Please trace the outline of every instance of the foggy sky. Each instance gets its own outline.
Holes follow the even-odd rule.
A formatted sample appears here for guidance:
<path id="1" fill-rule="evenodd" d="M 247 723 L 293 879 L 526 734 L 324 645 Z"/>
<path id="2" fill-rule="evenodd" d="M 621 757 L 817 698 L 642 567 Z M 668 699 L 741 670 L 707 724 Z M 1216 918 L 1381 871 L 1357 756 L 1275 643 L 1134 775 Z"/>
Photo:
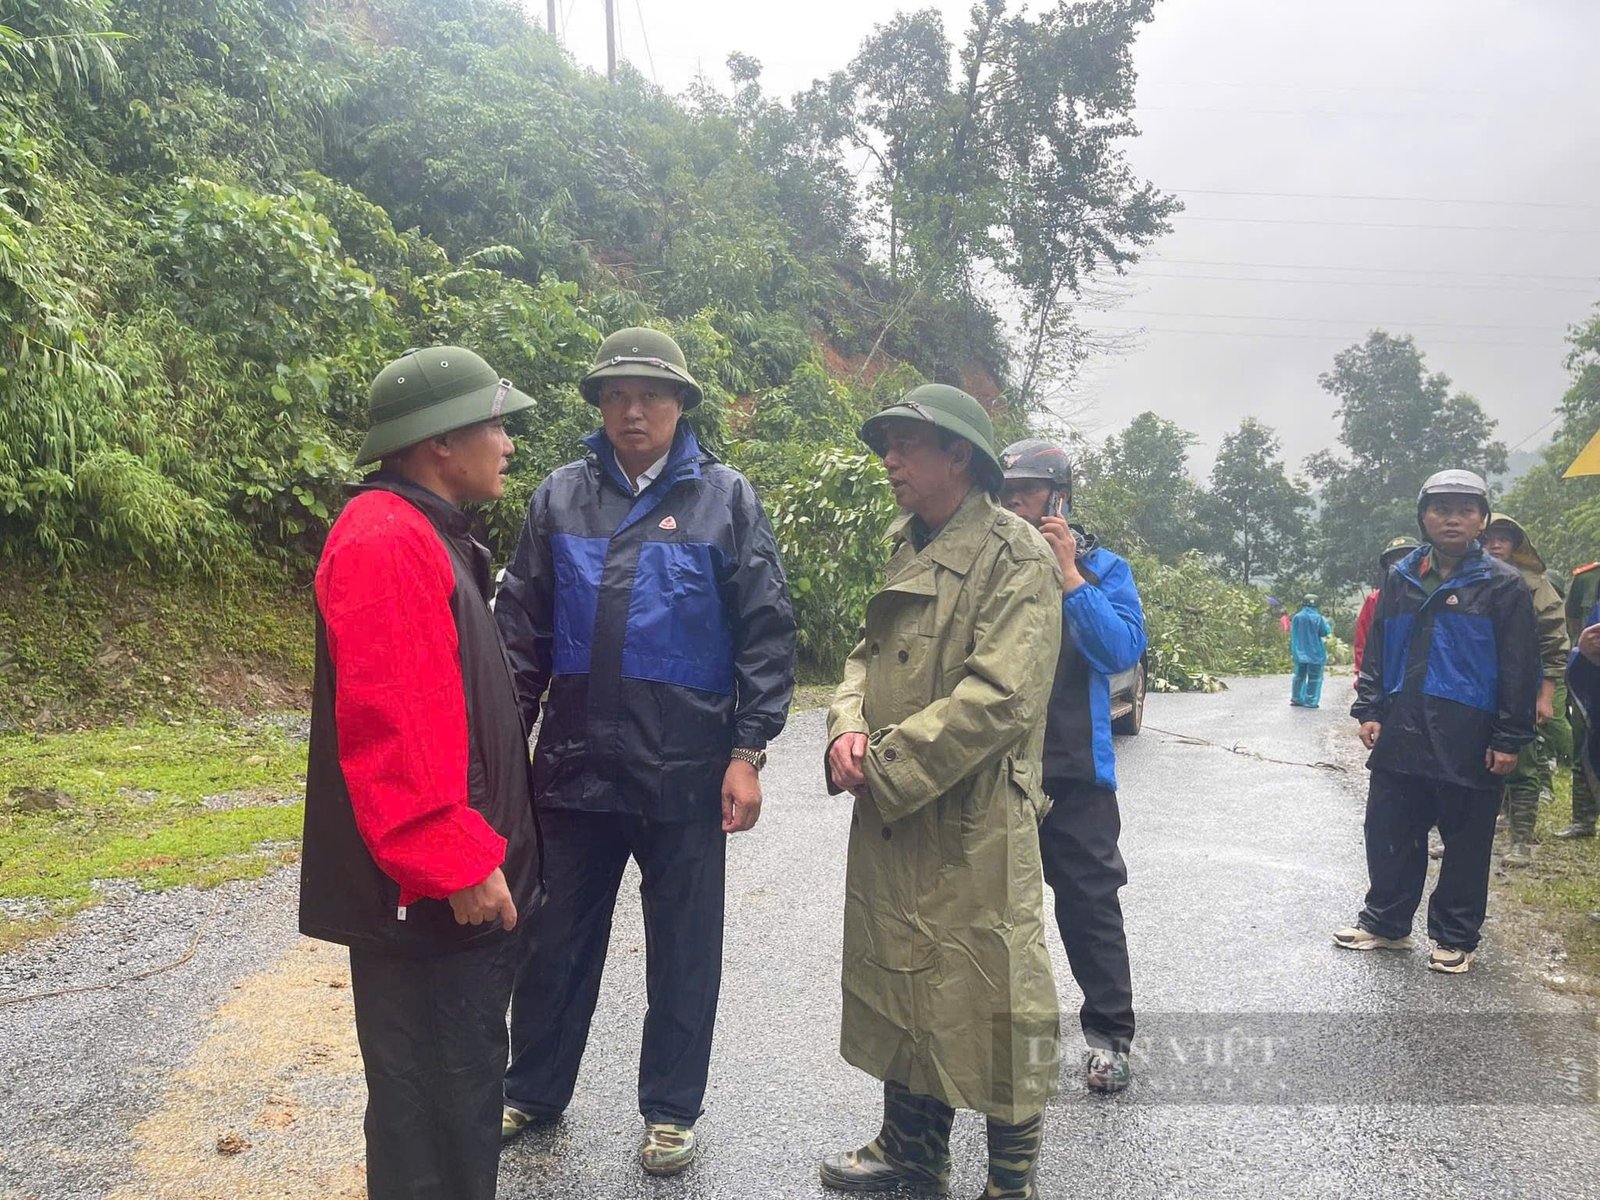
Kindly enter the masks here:
<path id="1" fill-rule="evenodd" d="M 1082 319 L 1101 328 L 1137 330 L 1124 351 L 1090 366 L 1063 405 L 1099 436 L 1149 408 L 1199 434 L 1191 465 L 1203 475 L 1223 434 L 1251 414 L 1279 429 L 1291 465 L 1336 439 L 1330 400 L 1316 383 L 1335 353 L 1376 327 L 1415 335 L 1429 365 L 1478 398 L 1511 446 L 1539 447 L 1565 384 L 1563 333 L 1600 299 L 1600 76 L 1593 67 L 1600 38 L 1600 2 L 1568 0 L 1163 0 L 1137 44 L 1139 139 L 1129 144 L 1134 167 L 1187 205 L 1172 231 L 1113 292 L 1113 306 Z M 681 91 L 698 72 L 726 87 L 725 57 L 735 49 L 761 60 L 766 91 L 785 97 L 846 64 L 870 30 L 902 8 L 939 7 L 953 42 L 963 40 L 968 3 L 816 0 L 801 6 L 728 0 L 617 0 L 623 57 L 671 92 Z M 604 69 L 602 0 L 556 0 L 564 42 L 582 63 Z M 543 0 L 524 0 L 542 20 Z"/>

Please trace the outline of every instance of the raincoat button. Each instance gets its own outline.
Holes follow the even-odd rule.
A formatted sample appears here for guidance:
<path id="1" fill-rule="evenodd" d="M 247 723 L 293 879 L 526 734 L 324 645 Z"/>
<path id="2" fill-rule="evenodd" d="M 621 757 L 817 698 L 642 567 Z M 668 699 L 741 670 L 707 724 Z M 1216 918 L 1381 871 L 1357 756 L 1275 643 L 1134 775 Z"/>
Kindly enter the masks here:
<path id="1" fill-rule="evenodd" d="M 886 826 L 882 829 L 881 834 L 882 838 L 886 841 L 891 839 L 892 835 L 891 829 Z"/>
<path id="2" fill-rule="evenodd" d="M 891 762 L 895 760 L 897 756 L 896 749 L 891 748 L 884 751 L 884 759 Z"/>
<path id="3" fill-rule="evenodd" d="M 903 649 L 898 652 L 898 661 L 904 663 L 908 661 L 909 655 L 906 650 Z"/>
<path id="4" fill-rule="evenodd" d="M 879 654 L 880 647 L 878 643 L 873 642 L 870 647 L 870 653 L 875 656 Z"/>

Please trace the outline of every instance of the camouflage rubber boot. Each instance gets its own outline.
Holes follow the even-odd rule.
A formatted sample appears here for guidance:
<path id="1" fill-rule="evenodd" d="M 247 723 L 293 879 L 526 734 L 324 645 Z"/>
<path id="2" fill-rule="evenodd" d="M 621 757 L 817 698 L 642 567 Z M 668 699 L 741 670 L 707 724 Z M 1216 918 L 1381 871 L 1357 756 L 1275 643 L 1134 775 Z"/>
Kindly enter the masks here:
<path id="1" fill-rule="evenodd" d="M 979 1200 L 1037 1200 L 1038 1194 L 1035 1179 L 1037 1160 L 1042 1143 L 1043 1113 L 1019 1124 L 1005 1124 L 990 1118 L 987 1123 L 987 1137 L 989 1157 L 988 1182 Z"/>
<path id="2" fill-rule="evenodd" d="M 860 1149 L 827 1156 L 821 1163 L 820 1174 L 822 1185 L 836 1190 L 863 1192 L 910 1190 L 942 1195 L 948 1192 L 950 1173 L 949 1139 L 955 1111 L 937 1099 L 912 1093 L 900 1083 L 886 1082 L 884 1088 L 884 1117 L 879 1136 Z"/>
<path id="3" fill-rule="evenodd" d="M 1533 746 L 1523 746 L 1518 755 L 1515 767 L 1505 780 L 1505 807 L 1512 843 L 1531 844 L 1537 840 L 1535 833 L 1539 802 L 1539 766 Z"/>

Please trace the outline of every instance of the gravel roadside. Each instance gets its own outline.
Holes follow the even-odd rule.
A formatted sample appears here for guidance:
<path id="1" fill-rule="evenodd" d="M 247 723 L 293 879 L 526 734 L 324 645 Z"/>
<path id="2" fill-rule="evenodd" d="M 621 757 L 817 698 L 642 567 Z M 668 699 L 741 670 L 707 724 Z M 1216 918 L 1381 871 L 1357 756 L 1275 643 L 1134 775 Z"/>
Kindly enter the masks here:
<path id="1" fill-rule="evenodd" d="M 187 1061 L 206 1035 L 213 1013 L 233 995 L 237 983 L 279 959 L 297 939 L 293 920 L 298 870 L 288 869 L 261 880 L 230 884 L 202 893 L 186 888 L 166 892 L 110 894 L 104 903 L 74 918 L 61 933 L 0 957 L 0 1085 L 7 1099 L 0 1109 L 0 1195 L 10 1200 L 100 1200 L 135 1173 L 133 1129 L 160 1106 L 175 1065 Z M 118 980 L 179 959 L 193 946 L 193 958 L 176 969 L 108 989 L 36 999 L 42 993 Z"/>

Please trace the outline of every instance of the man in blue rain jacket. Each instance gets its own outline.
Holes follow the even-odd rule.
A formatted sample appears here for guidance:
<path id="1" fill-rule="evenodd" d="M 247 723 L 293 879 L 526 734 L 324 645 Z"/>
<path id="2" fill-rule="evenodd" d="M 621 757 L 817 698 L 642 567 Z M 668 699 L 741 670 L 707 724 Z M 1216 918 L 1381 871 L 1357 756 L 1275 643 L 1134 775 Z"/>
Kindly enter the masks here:
<path id="1" fill-rule="evenodd" d="M 1332 632 L 1330 624 L 1318 608 L 1318 598 L 1314 595 L 1306 595 L 1299 610 L 1291 621 L 1291 650 L 1295 668 L 1291 699 L 1292 706 L 1312 708 L 1319 707 L 1327 654 L 1325 640 Z"/>
<path id="2" fill-rule="evenodd" d="M 1058 927 L 1071 969 L 1085 997 L 1079 1018 L 1087 1046 L 1085 1083 L 1096 1092 L 1120 1092 L 1132 1079 L 1128 1054 L 1135 1031 L 1131 971 L 1118 890 L 1127 883 L 1127 870 L 1119 849 L 1120 821 L 1112 734 L 1110 677 L 1138 665 L 1147 645 L 1141 601 L 1128 562 L 1096 542 L 1094 535 L 1068 523 L 1072 499 L 1072 464 L 1065 448 L 1043 439 L 1027 439 L 1007 447 L 1000 456 L 1005 479 L 1001 500 L 1012 512 L 1038 527 L 1055 552 L 1064 577 L 1063 635 L 1048 712 L 1043 760 L 1043 784 L 1052 805 L 1039 830 L 1044 874 L 1053 891 Z"/>
<path id="3" fill-rule="evenodd" d="M 701 448 L 683 413 L 702 399 L 677 343 L 662 332 L 635 328 L 611 334 L 579 387 L 604 424 L 585 440 L 589 455 L 552 473 L 537 490 L 495 609 L 529 724 L 542 712 L 532 775 L 543 824 L 548 899 L 527 930 L 528 951 L 514 993 L 502 1136 L 558 1118 L 571 1099 L 599 988 L 618 888 L 630 855 L 641 870 L 648 1000 L 640 1062 L 641 1164 L 650 1175 L 675 1175 L 695 1158 L 694 1126 L 704 1099 L 721 973 L 727 833 L 750 829 L 759 814 L 765 747 L 783 728 L 792 693 L 795 624 L 772 529 L 748 480 Z"/>
<path id="4" fill-rule="evenodd" d="M 1391 568 L 1383 583 L 1351 710 L 1368 750 L 1369 791 L 1364 830 L 1370 884 L 1358 922 L 1333 934 L 1336 945 L 1350 950 L 1408 949 L 1412 922 L 1426 883 L 1428 831 L 1437 825 L 1446 850 L 1428 910 L 1428 933 L 1435 943 L 1428 968 L 1457 975 L 1470 969 L 1485 917 L 1494 827 L 1507 775 L 1535 731 L 1534 718 L 1542 671 L 1533 604 L 1518 570 L 1483 553 L 1479 540 L 1490 514 L 1487 484 L 1470 470 L 1446 470 L 1429 477 L 1418 495 L 1418 516 L 1425 543 Z"/>

